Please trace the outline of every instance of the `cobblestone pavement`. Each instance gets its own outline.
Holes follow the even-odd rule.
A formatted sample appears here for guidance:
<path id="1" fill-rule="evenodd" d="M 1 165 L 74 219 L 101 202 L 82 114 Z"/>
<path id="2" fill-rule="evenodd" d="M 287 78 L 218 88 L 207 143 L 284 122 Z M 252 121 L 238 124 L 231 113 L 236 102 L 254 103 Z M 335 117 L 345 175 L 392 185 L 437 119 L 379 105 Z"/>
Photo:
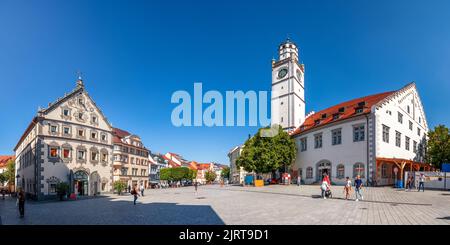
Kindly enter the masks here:
<path id="1" fill-rule="evenodd" d="M 320 198 L 319 186 L 281 186 L 277 185 L 261 187 L 219 186 L 200 186 L 197 196 L 193 187 L 157 190 L 147 190 L 144 197 L 139 198 L 138 204 L 134 206 L 130 195 L 123 196 L 111 195 L 90 199 L 75 201 L 55 202 L 27 202 L 24 220 L 19 218 L 15 201 L 9 198 L 0 201 L 0 221 L 4 224 L 320 224 L 350 224 L 354 225 L 363 224 L 450 224 L 450 192 L 432 191 L 419 192 L 415 191 L 408 192 L 387 187 L 369 188 L 363 189 L 364 200 L 357 202 L 353 200 L 344 200 L 343 187 L 337 186 L 332 188 L 334 198 L 325 200 Z"/>

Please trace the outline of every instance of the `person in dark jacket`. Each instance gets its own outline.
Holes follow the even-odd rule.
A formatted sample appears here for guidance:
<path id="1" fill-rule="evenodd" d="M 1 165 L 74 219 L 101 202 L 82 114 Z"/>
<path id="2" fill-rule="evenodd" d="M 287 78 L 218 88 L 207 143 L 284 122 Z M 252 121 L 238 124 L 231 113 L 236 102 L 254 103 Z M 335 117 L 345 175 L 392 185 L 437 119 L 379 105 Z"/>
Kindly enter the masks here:
<path id="1" fill-rule="evenodd" d="M 18 194 L 18 206 L 19 208 L 20 218 L 23 218 L 24 217 L 25 199 L 25 194 L 22 188 L 20 188 Z"/>

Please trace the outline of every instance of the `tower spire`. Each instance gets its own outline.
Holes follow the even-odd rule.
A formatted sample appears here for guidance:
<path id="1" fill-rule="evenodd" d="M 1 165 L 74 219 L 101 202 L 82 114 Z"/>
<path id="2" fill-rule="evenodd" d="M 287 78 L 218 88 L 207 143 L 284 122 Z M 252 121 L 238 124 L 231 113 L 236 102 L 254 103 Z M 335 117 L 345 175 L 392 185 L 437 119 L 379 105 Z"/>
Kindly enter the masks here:
<path id="1" fill-rule="evenodd" d="M 77 81 L 76 83 L 77 87 L 84 87 L 84 85 L 82 77 L 82 73 L 79 71 L 77 71 L 77 78 L 78 76 Z"/>

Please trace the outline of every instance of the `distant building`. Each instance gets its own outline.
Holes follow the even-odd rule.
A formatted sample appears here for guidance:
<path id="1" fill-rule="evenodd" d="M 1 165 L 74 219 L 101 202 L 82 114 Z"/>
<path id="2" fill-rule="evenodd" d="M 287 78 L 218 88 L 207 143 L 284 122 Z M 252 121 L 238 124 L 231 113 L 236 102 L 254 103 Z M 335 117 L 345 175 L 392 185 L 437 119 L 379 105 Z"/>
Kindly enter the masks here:
<path id="1" fill-rule="evenodd" d="M 114 152 L 113 163 L 114 171 L 113 169 L 114 181 L 123 181 L 128 184 L 126 186 L 143 185 L 146 189 L 148 186 L 149 172 L 149 156 L 150 152 L 143 144 L 140 137 L 118 128 L 113 128 L 113 136 Z"/>
<path id="2" fill-rule="evenodd" d="M 164 155 L 158 154 L 153 154 L 151 153 L 149 157 L 150 164 L 149 167 L 150 171 L 149 178 L 150 184 L 159 184 L 160 182 L 160 173 L 161 169 L 170 167 L 169 166 L 168 162 L 169 161 L 164 158 Z"/>
<path id="3" fill-rule="evenodd" d="M 164 159 L 168 161 L 168 162 L 169 167 L 180 167 L 184 164 L 189 162 L 188 160 L 184 159 L 181 155 L 174 153 L 169 152 L 164 155 L 163 156 Z"/>
<path id="4" fill-rule="evenodd" d="M 0 157 L 0 174 L 4 173 L 6 171 L 7 167 L 7 163 L 11 160 L 15 160 L 15 156 L 13 155 L 3 155 L 1 156 Z M 3 183 L 0 182 L 0 186 L 4 186 L 8 185 L 8 181 L 6 181 Z"/>
<path id="5" fill-rule="evenodd" d="M 240 155 L 244 146 L 245 145 L 241 145 L 235 147 L 229 151 L 228 156 L 230 160 L 230 183 L 233 184 L 243 184 L 245 176 L 248 173 L 242 168 L 244 167 L 237 167 L 236 162 Z"/>
<path id="6" fill-rule="evenodd" d="M 212 163 L 197 163 L 197 176 L 196 181 L 202 184 L 206 184 L 207 183 L 206 178 L 206 172 L 210 171 L 214 171 L 214 164 Z"/>

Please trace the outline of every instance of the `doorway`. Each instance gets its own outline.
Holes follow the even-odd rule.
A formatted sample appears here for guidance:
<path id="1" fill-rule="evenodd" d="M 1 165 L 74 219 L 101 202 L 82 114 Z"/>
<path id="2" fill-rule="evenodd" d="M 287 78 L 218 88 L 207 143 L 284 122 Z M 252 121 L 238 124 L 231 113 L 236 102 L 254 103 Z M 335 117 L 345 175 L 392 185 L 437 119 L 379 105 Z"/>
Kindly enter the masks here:
<path id="1" fill-rule="evenodd" d="M 78 171 L 74 173 L 74 189 L 77 195 L 82 196 L 87 195 L 89 194 L 88 189 L 88 177 L 85 171 Z"/>
<path id="2" fill-rule="evenodd" d="M 319 182 L 321 182 L 323 178 L 323 177 L 326 173 L 330 178 L 331 181 L 331 162 L 325 161 L 322 162 L 319 162 L 317 165 L 317 172 L 316 180 Z"/>

